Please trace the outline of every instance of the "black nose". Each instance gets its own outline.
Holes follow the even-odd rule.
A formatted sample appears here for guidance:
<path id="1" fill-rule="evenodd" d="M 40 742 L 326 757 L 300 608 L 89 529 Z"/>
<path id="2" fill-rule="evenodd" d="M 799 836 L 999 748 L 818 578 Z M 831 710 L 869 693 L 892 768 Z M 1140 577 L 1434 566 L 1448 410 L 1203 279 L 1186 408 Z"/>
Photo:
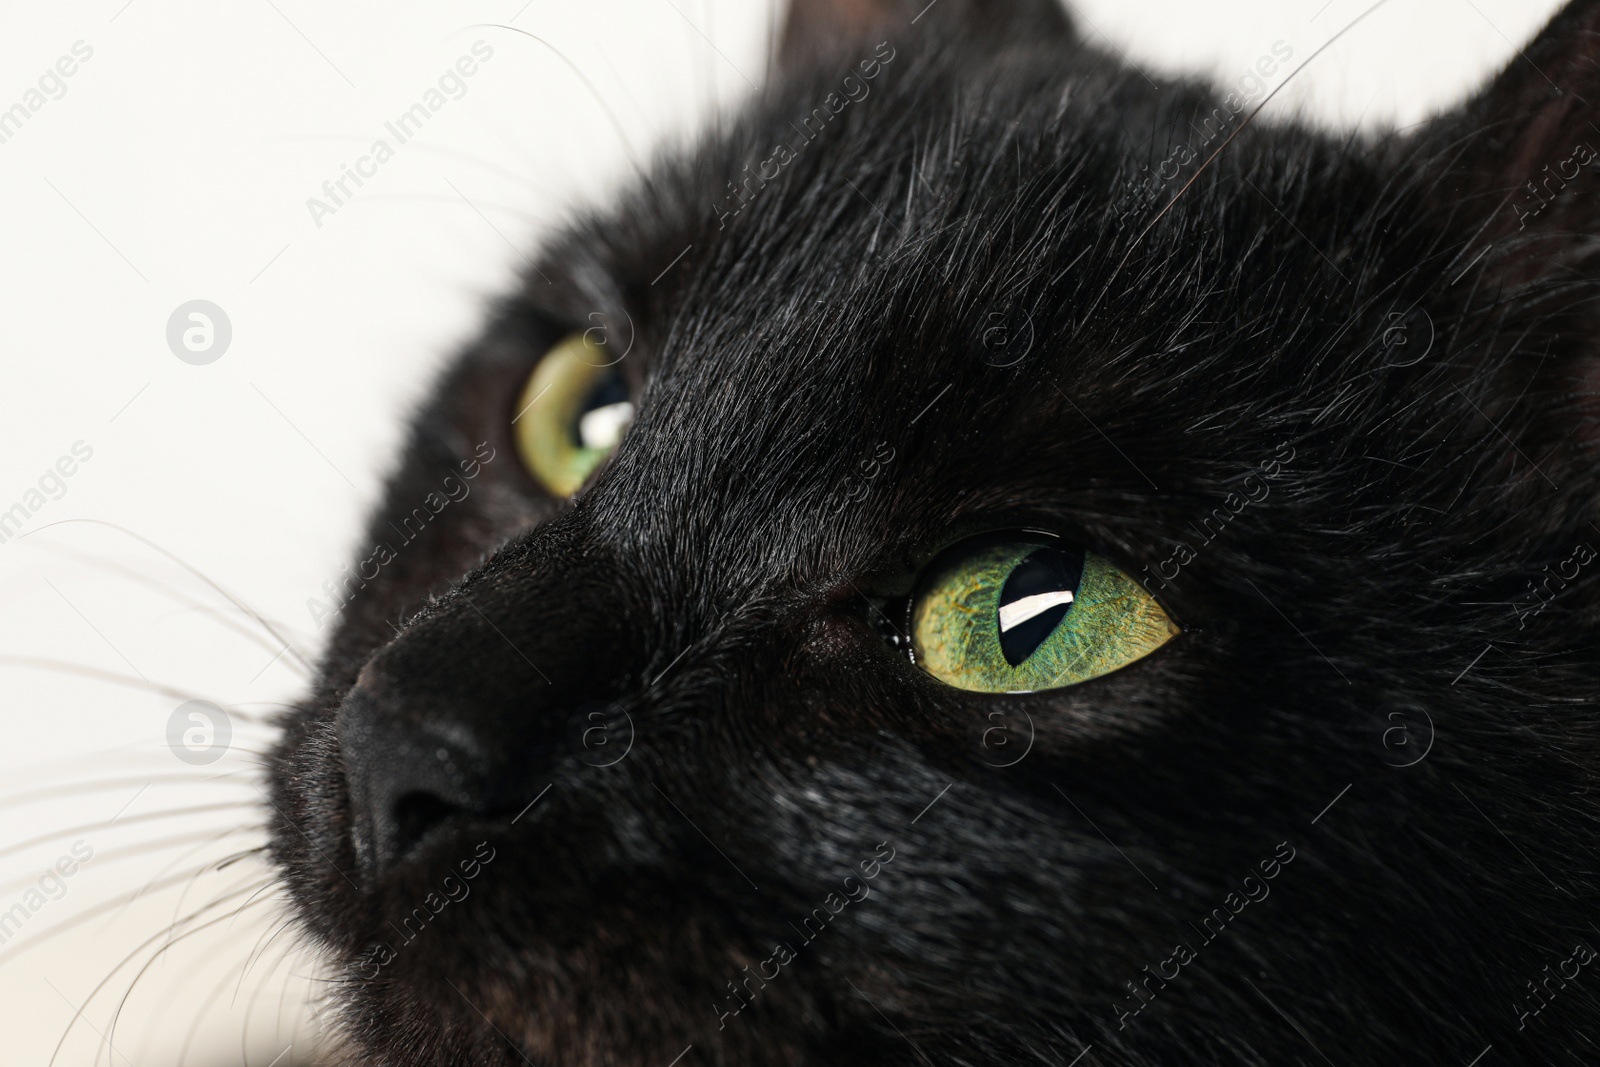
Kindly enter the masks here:
<path id="1" fill-rule="evenodd" d="M 434 721 L 404 706 L 388 686 L 356 685 L 338 708 L 336 720 L 345 766 L 353 821 L 352 834 L 358 859 L 368 875 L 380 875 L 416 852 L 435 830 L 448 829 L 453 822 L 487 813 L 492 805 L 492 765 L 483 742 L 460 723 L 440 718 Z"/>
<path id="2" fill-rule="evenodd" d="M 334 721 L 346 776 L 354 850 L 368 884 L 415 856 L 431 856 L 461 834 L 509 824 L 556 776 L 610 763 L 631 744 L 631 726 L 608 711 L 641 677 L 646 647 L 627 621 L 638 613 L 609 590 L 618 588 L 609 570 L 588 571 L 569 566 L 518 569 L 509 555 L 496 582 L 480 581 L 471 596 L 456 593 L 435 603 L 428 613 L 370 656 L 339 706 Z"/>

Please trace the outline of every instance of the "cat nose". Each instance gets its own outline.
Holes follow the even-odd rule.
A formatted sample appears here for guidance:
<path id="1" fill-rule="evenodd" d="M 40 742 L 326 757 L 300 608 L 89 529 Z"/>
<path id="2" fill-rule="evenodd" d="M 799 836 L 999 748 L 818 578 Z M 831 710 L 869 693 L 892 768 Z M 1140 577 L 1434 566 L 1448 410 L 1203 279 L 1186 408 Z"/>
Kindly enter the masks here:
<path id="1" fill-rule="evenodd" d="M 619 726 L 609 710 L 636 684 L 645 650 L 636 630 L 623 624 L 634 612 L 604 593 L 605 583 L 583 578 L 587 572 L 553 562 L 534 579 L 518 571 L 498 589 L 483 581 L 473 597 L 457 596 L 443 601 L 367 659 L 333 716 L 344 767 L 354 850 L 369 885 L 406 861 L 428 857 L 468 831 L 481 832 L 485 822 L 507 826 L 553 778 L 608 759 L 631 745 L 631 726 Z"/>
<path id="2" fill-rule="evenodd" d="M 482 743 L 458 722 L 419 716 L 378 687 L 357 683 L 337 709 L 336 724 L 344 760 L 352 818 L 352 836 L 359 864 L 368 878 L 378 878 L 416 853 L 434 832 L 489 810 L 493 798 L 488 794 L 489 764 Z"/>

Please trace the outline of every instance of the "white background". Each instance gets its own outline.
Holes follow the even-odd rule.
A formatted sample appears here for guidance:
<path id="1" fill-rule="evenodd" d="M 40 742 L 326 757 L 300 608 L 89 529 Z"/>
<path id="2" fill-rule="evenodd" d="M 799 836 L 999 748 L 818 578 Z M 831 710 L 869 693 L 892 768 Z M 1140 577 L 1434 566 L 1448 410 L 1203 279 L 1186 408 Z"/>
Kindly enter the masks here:
<path id="1" fill-rule="evenodd" d="M 0 149 L 0 512 L 19 500 L 80 439 L 94 455 L 0 552 L 0 912 L 12 906 L 76 840 L 96 853 L 0 952 L 0 1060 L 42 1065 L 87 1000 L 57 1063 L 171 1065 L 192 1033 L 191 1064 L 312 1062 L 315 1025 L 303 1007 L 315 972 L 286 932 L 253 954 L 282 918 L 270 888 L 236 915 L 264 871 L 251 861 L 159 887 L 258 840 L 254 762 L 268 735 L 244 719 L 294 697 L 304 680 L 292 653 L 196 575 L 216 581 L 311 656 L 320 637 L 305 606 L 346 559 L 400 440 L 403 417 L 521 257 L 577 204 L 599 202 L 629 174 L 628 158 L 686 138 L 762 80 L 772 13 L 752 0 L 340 0 L 99 0 L 81 3 L 12 2 L 0 7 L 0 110 L 14 104 L 79 40 L 94 54 Z M 1557 6 L 1554 0 L 1391 0 L 1292 81 L 1267 114 L 1339 125 L 1411 124 L 1455 102 L 1522 45 Z M 1282 39 L 1298 64 L 1368 7 L 1364 0 L 1079 0 L 1079 26 L 1152 73 L 1198 72 L 1233 80 Z M 319 228 L 305 206 L 399 116 L 480 38 L 495 51 L 454 99 Z M 235 713 L 234 747 L 217 763 L 197 769 L 177 760 L 164 741 L 178 691 L 215 700 Z M 186 365 L 166 347 L 166 321 L 178 304 L 200 297 L 222 306 L 232 323 L 232 346 L 212 365 Z M 233 905 L 203 914 L 218 921 L 146 970 L 105 1048 L 109 1018 L 150 949 L 88 999 L 109 970 L 179 916 L 235 890 Z M 168 687 L 154 692 L 41 668 L 46 659 Z M 512 24 L 546 43 L 478 23 Z M 195 574 L 133 537 L 156 542 Z M 63 796 L 18 796 L 68 784 Z"/>

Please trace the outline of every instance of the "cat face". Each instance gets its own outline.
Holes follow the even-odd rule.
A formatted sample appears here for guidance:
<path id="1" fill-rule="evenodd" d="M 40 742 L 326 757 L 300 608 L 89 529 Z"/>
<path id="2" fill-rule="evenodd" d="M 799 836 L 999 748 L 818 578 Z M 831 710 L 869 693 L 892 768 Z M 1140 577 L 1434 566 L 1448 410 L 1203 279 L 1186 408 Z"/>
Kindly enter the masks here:
<path id="1" fill-rule="evenodd" d="M 318 685 L 289 720 L 273 764 L 274 852 L 305 929 L 324 950 L 352 1064 L 1065 1063 L 1084 1053 L 1131 1064 L 1312 1062 L 1314 1045 L 1343 1063 L 1388 1063 L 1400 1051 L 1467 1060 L 1487 1042 L 1531 1062 L 1579 1062 L 1560 1020 L 1529 1030 L 1542 965 L 1576 960 L 1584 923 L 1597 601 L 1587 577 L 1596 486 L 1589 244 L 1587 159 L 1532 204 L 1505 192 L 1587 144 L 1577 96 L 1600 88 L 1582 52 L 1600 5 L 1575 4 L 1530 53 L 1561 91 L 1513 69 L 1468 108 L 1405 140 L 1362 141 L 1247 123 L 1246 100 L 1148 83 L 1077 40 L 1053 5 L 945 1 L 920 13 L 891 3 L 798 3 L 774 84 L 739 121 L 558 241 L 437 388 L 354 563 Z M 1568 1019 L 1593 1017 L 1591 994 L 1569 981 Z M 1045 652 L 1063 669 L 1022 675 Z"/>

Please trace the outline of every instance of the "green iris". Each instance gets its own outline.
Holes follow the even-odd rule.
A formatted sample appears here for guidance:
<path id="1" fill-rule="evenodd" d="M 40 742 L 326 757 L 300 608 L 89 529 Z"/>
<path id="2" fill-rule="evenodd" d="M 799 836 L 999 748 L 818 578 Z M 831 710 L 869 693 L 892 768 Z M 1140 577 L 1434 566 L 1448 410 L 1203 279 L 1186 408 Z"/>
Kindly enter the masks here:
<path id="1" fill-rule="evenodd" d="M 1026 692 L 1068 687 L 1117 670 L 1155 651 L 1180 631 L 1162 608 L 1135 580 L 1101 556 L 1050 541 L 1016 538 L 996 542 L 991 539 L 956 548 L 933 565 L 911 607 L 912 640 L 918 664 L 939 680 L 958 688 L 983 692 Z"/>
<path id="2" fill-rule="evenodd" d="M 518 401 L 513 426 L 519 451 L 530 472 L 555 496 L 570 496 L 576 492 L 594 470 L 615 450 L 632 417 L 634 411 L 624 380 L 604 351 L 586 333 L 572 333 L 550 349 L 531 374 Z"/>

